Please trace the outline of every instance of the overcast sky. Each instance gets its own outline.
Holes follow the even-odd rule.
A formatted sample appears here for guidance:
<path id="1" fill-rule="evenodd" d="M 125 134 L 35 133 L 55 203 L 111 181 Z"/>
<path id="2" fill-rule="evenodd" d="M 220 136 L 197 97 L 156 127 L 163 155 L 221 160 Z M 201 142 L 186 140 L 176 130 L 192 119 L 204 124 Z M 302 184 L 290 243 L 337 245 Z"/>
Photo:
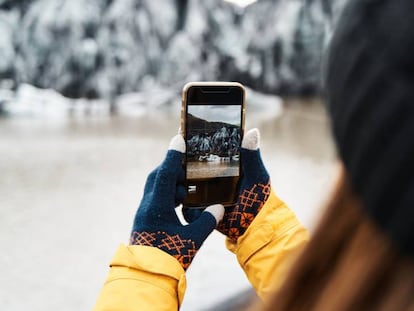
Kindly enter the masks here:
<path id="1" fill-rule="evenodd" d="M 214 121 L 229 123 L 233 125 L 240 126 L 241 112 L 241 107 L 238 105 L 188 105 L 188 113 L 190 113 L 194 116 L 198 117 L 211 122 Z"/>

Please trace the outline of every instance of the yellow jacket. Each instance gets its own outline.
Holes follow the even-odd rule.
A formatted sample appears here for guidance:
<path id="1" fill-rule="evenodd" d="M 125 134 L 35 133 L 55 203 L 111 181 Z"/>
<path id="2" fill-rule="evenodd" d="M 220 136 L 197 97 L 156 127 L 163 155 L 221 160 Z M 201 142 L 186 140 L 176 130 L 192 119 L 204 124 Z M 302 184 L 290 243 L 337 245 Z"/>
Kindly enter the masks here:
<path id="1" fill-rule="evenodd" d="M 94 309 L 98 311 L 131 310 L 178 310 L 183 299 L 186 287 L 185 272 L 176 259 L 159 249 L 146 246 L 129 246 L 121 245 L 117 251 L 110 265 L 111 269 Z M 240 264 L 259 296 L 265 301 L 268 293 L 277 290 L 282 283 L 294 258 L 306 243 L 309 237 L 306 229 L 301 225 L 293 212 L 272 192 L 262 209 L 244 234 L 234 244 L 228 239 L 226 243 L 228 248 L 235 253 Z"/>

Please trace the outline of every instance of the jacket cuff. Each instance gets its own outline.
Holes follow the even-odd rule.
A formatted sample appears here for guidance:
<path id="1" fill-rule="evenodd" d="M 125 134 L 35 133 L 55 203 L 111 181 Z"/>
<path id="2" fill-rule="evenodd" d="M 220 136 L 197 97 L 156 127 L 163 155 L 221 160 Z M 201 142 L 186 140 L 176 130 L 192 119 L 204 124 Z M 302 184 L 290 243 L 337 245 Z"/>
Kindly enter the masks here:
<path id="1" fill-rule="evenodd" d="M 154 247 L 135 245 L 127 245 L 121 244 L 110 264 L 111 267 L 117 266 L 129 268 L 133 269 L 154 275 L 154 279 L 159 279 L 162 275 L 166 281 L 158 284 L 173 295 L 177 295 L 180 306 L 183 300 L 186 287 L 186 281 L 185 272 L 182 266 L 174 257 L 159 249 Z"/>
<path id="2" fill-rule="evenodd" d="M 259 213 L 255 218 L 246 231 L 236 242 L 227 241 L 227 247 L 236 254 L 238 261 L 256 292 L 264 302 L 268 296 L 278 290 L 283 283 L 295 258 L 303 248 L 309 238 L 307 230 L 302 226 L 292 211 L 271 191 L 270 196 Z"/>
<path id="3" fill-rule="evenodd" d="M 244 234 L 235 242 L 228 238 L 226 240 L 226 247 L 231 251 L 236 254 L 239 262 L 242 266 L 249 260 L 249 258 L 272 241 L 281 237 L 294 227 L 301 226 L 296 217 L 293 211 L 288 208 L 284 202 L 277 197 L 277 196 L 272 189 L 271 193 L 261 210 L 250 225 Z"/>

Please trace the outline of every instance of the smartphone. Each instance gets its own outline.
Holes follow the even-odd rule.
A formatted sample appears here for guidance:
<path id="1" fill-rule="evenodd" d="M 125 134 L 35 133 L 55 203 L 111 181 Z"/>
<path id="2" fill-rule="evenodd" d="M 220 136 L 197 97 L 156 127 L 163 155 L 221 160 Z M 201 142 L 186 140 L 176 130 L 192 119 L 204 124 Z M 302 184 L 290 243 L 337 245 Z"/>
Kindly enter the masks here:
<path id="1" fill-rule="evenodd" d="M 209 205 L 218 203 L 228 206 L 234 205 L 237 201 L 239 181 L 241 175 L 240 148 L 244 130 L 245 104 L 245 88 L 240 83 L 232 82 L 190 82 L 183 87 L 182 98 L 181 129 L 186 143 L 186 151 L 184 163 L 187 195 L 183 204 L 184 208 L 204 208 Z"/>

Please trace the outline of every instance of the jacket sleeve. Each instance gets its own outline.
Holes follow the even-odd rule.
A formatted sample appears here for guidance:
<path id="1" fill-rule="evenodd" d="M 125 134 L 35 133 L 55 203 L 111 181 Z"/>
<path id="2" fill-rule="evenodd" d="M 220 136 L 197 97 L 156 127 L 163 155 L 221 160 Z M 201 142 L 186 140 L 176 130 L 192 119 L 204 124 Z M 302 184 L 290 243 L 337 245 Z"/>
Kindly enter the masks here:
<path id="1" fill-rule="evenodd" d="M 140 310 L 144 311 L 149 310 L 178 310 L 183 298 L 186 286 L 185 272 L 177 260 L 160 249 L 146 246 L 129 246 L 121 245 L 117 251 L 110 265 L 110 269 L 109 274 L 99 296 L 94 311 L 112 310 L 110 311 L 121 310 L 125 311 L 134 310 Z"/>
<path id="2" fill-rule="evenodd" d="M 258 295 L 262 300 L 266 300 L 267 295 L 277 290 L 283 282 L 288 272 L 289 268 L 297 255 L 305 246 L 309 238 L 308 231 L 301 225 L 296 216 L 272 191 L 268 199 L 259 213 L 244 234 L 238 238 L 237 242 L 233 242 L 228 238 L 226 242 L 227 248 L 236 254 L 238 261 Z"/>

